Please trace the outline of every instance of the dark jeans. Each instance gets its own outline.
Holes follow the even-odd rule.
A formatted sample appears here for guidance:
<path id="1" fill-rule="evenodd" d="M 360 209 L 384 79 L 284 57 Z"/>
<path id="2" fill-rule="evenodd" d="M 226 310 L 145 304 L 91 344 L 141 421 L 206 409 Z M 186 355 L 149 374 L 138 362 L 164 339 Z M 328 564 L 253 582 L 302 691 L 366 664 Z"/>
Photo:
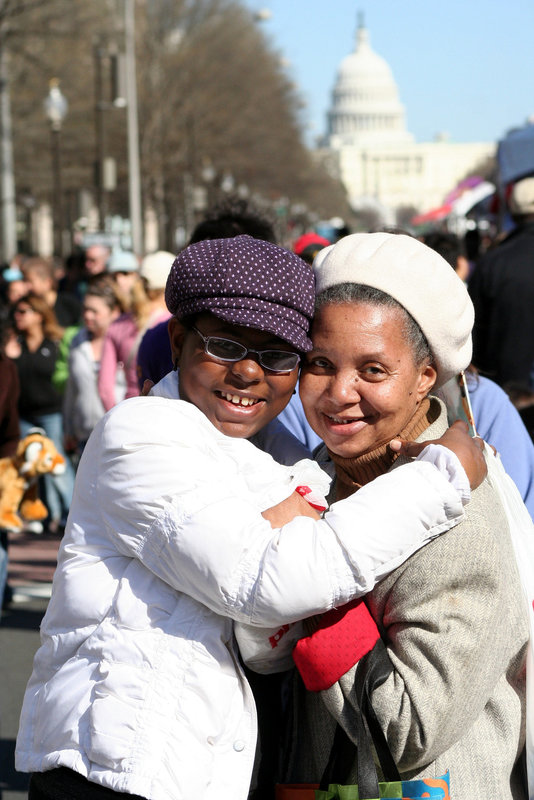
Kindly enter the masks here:
<path id="1" fill-rule="evenodd" d="M 64 767 L 60 767 L 41 773 L 32 773 L 30 781 L 28 800 L 115 800 L 119 797 L 123 797 L 129 800 L 147 800 L 141 796 L 128 793 L 118 792 L 89 781 L 77 772 Z"/>

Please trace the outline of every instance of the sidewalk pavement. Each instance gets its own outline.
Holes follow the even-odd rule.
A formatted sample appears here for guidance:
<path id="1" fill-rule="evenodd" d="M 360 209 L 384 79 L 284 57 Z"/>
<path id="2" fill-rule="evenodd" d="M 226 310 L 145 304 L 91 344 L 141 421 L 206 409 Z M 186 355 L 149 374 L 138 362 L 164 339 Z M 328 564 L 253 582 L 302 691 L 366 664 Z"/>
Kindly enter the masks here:
<path id="1" fill-rule="evenodd" d="M 9 533 L 9 547 L 8 584 L 14 589 L 14 602 L 22 601 L 26 596 L 49 597 L 54 572 L 56 565 L 57 553 L 61 539 L 60 535 L 46 534 L 23 533 Z"/>

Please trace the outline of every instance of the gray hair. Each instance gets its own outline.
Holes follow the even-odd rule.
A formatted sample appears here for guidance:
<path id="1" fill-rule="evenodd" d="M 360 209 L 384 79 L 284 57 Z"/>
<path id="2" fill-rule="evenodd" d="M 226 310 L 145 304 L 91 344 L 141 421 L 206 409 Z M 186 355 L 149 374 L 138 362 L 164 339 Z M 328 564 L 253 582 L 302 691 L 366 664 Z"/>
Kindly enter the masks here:
<path id="1" fill-rule="evenodd" d="M 338 304 L 359 303 L 392 308 L 400 311 L 402 316 L 403 332 L 411 347 L 414 363 L 419 368 L 426 360 L 430 365 L 434 359 L 428 342 L 418 323 L 404 307 L 390 295 L 376 288 L 361 284 L 346 282 L 326 288 L 317 295 L 315 302 L 315 312 L 328 304 Z"/>

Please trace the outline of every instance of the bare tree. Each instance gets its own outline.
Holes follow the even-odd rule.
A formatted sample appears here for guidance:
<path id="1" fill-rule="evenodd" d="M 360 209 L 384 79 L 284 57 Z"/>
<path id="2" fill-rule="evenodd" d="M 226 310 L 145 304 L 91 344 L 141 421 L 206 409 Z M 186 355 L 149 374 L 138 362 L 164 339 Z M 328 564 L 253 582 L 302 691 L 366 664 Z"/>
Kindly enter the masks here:
<path id="1" fill-rule="evenodd" d="M 196 201 L 195 186 L 218 192 L 223 176 L 242 191 L 261 198 L 268 203 L 304 204 L 320 216 L 345 213 L 346 203 L 341 184 L 316 164 L 303 144 L 300 99 L 284 70 L 279 54 L 268 42 L 247 8 L 238 0 L 136 0 L 137 63 L 140 143 L 143 201 L 156 209 L 162 245 L 173 248 L 175 226 L 192 224 Z M 51 183 L 49 132 L 42 106 L 50 78 L 57 77 L 70 106 L 62 131 L 63 186 L 72 199 L 82 189 L 95 189 L 95 163 L 104 153 L 117 163 L 117 188 L 107 196 L 106 211 L 126 216 L 128 206 L 125 110 L 111 103 L 110 71 L 113 51 L 123 48 L 119 0 L 25 0 L 3 2 L 9 18 L 16 177 L 18 189 L 42 201 L 50 197 Z M 209 171 L 215 178 L 210 184 L 205 181 Z M 103 70 L 97 88 L 98 66 Z"/>

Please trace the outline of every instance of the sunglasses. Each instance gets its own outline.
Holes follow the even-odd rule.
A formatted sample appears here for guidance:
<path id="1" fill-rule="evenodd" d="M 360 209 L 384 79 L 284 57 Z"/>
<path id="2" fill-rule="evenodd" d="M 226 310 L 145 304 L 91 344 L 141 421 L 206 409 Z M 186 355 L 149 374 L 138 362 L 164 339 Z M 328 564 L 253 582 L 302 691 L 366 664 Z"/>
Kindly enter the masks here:
<path id="1" fill-rule="evenodd" d="M 204 336 L 196 327 L 192 326 L 192 330 L 201 338 L 204 344 L 204 351 L 207 355 L 224 362 L 237 362 L 243 360 L 251 353 L 257 356 L 260 364 L 263 368 L 273 372 L 286 373 L 292 372 L 298 365 L 300 361 L 300 355 L 296 353 L 271 349 L 259 350 L 248 348 L 244 345 L 233 340 L 215 336 Z"/>

